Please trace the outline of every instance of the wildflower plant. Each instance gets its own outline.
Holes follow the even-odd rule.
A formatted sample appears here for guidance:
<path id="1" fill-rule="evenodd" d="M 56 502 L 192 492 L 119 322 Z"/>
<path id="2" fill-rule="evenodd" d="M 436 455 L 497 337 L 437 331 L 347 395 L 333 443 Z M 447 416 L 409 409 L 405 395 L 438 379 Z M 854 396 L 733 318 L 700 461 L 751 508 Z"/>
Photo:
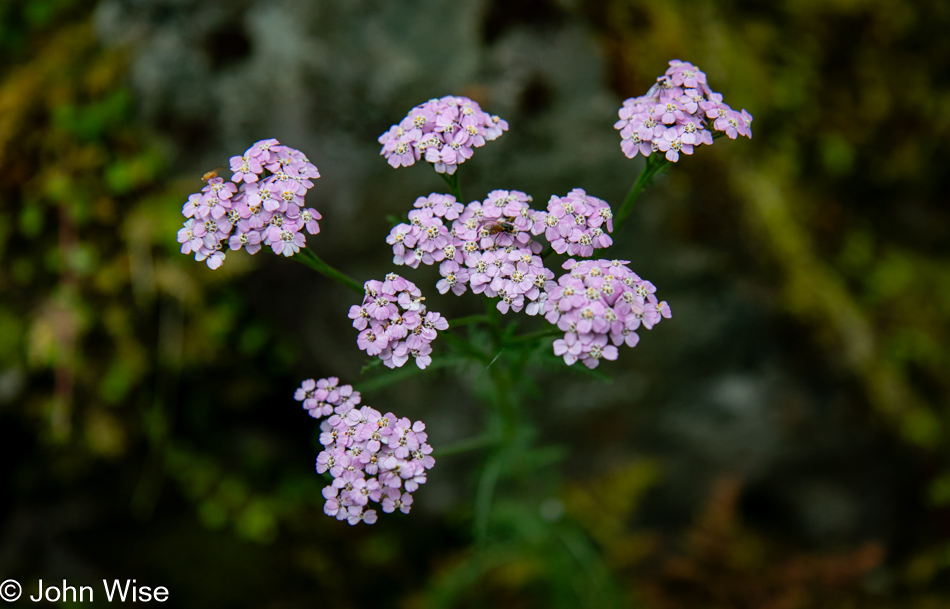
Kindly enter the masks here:
<path id="1" fill-rule="evenodd" d="M 473 155 L 474 150 L 497 138 L 508 129 L 507 121 L 483 112 L 476 101 L 463 97 L 447 96 L 440 99 L 432 99 L 413 108 L 405 118 L 377 139 L 382 146 L 381 153 L 393 167 L 410 166 L 421 159 L 432 164 L 438 173 L 453 175 L 459 166 Z"/>
<path id="2" fill-rule="evenodd" d="M 643 96 L 625 100 L 615 126 L 621 134 L 621 150 L 627 157 L 646 156 L 645 166 L 616 214 L 607 202 L 579 188 L 551 196 L 542 210 L 526 192 L 498 188 L 475 200 L 463 199 L 457 170 L 481 146 L 505 133 L 509 123 L 482 110 L 474 100 L 450 96 L 423 102 L 379 137 L 382 155 L 395 169 L 426 160 L 444 179 L 449 191 L 419 196 L 387 236 L 378 236 L 391 248 L 392 264 L 408 275 L 421 266 L 437 266 L 440 277 L 427 297 L 413 281 L 393 271 L 361 283 L 323 261 L 309 247 L 304 233 L 318 235 L 322 216 L 304 201 L 320 172 L 301 152 L 272 140 L 261 140 L 230 160 L 231 181 L 213 176 L 184 206 L 185 223 L 178 236 L 183 251 L 216 270 L 224 261 L 226 247 L 254 254 L 267 246 L 277 255 L 294 258 L 359 294 L 361 301 L 348 308 L 357 347 L 372 358 L 366 369 L 378 364 L 397 369 L 412 361 L 420 371 L 451 361 L 471 362 L 490 388 L 486 402 L 490 416 L 487 432 L 453 447 L 431 447 L 425 425 L 361 404 L 361 393 L 335 377 L 304 381 L 293 396 L 312 417 L 320 420 L 322 450 L 316 458 L 316 471 L 327 477 L 324 513 L 351 524 L 376 522 L 377 510 L 408 513 L 418 490 L 435 464 L 435 457 L 476 449 L 490 450 L 476 496 L 475 529 L 479 538 L 487 534 L 493 492 L 506 463 L 517 462 L 532 436 L 517 382 L 538 350 L 546 349 L 564 365 L 594 368 L 640 343 L 640 330 L 650 330 L 671 316 L 671 306 L 658 298 L 656 287 L 631 269 L 630 261 L 599 257 L 614 244 L 612 234 L 621 229 L 638 195 L 659 171 L 721 135 L 751 137 L 751 114 L 733 111 L 708 85 L 706 74 L 690 63 L 671 60 L 669 68 Z M 487 313 L 449 321 L 433 309 L 450 293 L 455 297 L 482 296 Z M 519 335 L 516 323 L 502 323 L 502 317 L 523 314 L 545 320 L 548 329 Z M 372 378 L 377 385 L 398 381 L 398 376 Z"/>
<path id="3" fill-rule="evenodd" d="M 374 280 L 368 281 L 364 284 L 366 294 L 361 305 L 355 305 L 350 308 L 349 316 L 353 321 L 353 327 L 360 331 L 356 344 L 369 355 L 376 356 L 389 368 L 401 367 L 412 357 L 419 368 L 424 370 L 431 362 L 431 343 L 436 337 L 439 330 L 446 330 L 449 322 L 438 313 L 427 311 L 420 290 L 411 282 L 392 272 L 382 282 Z"/>
<path id="4" fill-rule="evenodd" d="M 693 64 L 677 60 L 670 60 L 668 69 L 644 95 L 625 100 L 619 111 L 619 119 L 614 126 L 620 133 L 622 151 L 629 158 L 641 155 L 647 158 L 647 164 L 618 213 L 618 222 L 625 220 L 637 195 L 669 163 L 679 162 L 681 154 L 692 155 L 696 146 L 711 145 L 715 139 L 724 135 L 732 139 L 742 136 L 752 139 L 751 125 L 753 118 L 745 109 L 738 113 L 725 103 L 722 95 L 713 91 L 708 84 L 706 74 Z"/>
<path id="5" fill-rule="evenodd" d="M 258 141 L 242 155 L 230 158 L 232 180 L 227 182 L 219 177 L 210 177 L 201 192 L 191 195 L 181 211 L 187 219 L 178 234 L 178 240 L 182 245 L 182 254 L 194 253 L 197 261 L 205 261 L 212 270 L 221 267 L 225 258 L 224 243 L 232 250 L 244 249 L 254 255 L 264 247 L 270 247 L 275 254 L 290 257 L 306 246 L 305 231 L 314 236 L 320 231 L 318 221 L 322 216 L 314 209 L 305 207 L 305 195 L 314 184 L 312 180 L 320 177 L 318 170 L 300 151 L 281 145 L 276 139 Z"/>
<path id="6" fill-rule="evenodd" d="M 323 418 L 320 425 L 320 443 L 325 447 L 316 460 L 316 472 L 332 476 L 332 482 L 323 489 L 326 514 L 353 525 L 359 522 L 373 524 L 377 518 L 376 510 L 366 507 L 372 503 L 380 504 L 383 511 L 409 513 L 412 503 L 412 493 L 426 482 L 426 471 L 433 467 L 432 447 L 426 443 L 425 425 L 420 421 L 412 422 L 406 418 L 398 418 L 392 413 L 383 414 L 368 405 L 360 407 L 361 395 L 349 385 L 340 385 L 338 377 L 317 380 L 305 380 L 294 396 L 314 418 Z"/>

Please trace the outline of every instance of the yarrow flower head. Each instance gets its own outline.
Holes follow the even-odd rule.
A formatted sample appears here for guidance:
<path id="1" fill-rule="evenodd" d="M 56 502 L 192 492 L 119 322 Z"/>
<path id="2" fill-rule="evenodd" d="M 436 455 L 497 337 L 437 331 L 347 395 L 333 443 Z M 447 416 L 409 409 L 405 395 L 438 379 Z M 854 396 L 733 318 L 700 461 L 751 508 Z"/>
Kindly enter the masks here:
<path id="1" fill-rule="evenodd" d="M 553 196 L 549 202 L 547 212 L 538 212 L 535 216 L 535 223 L 532 229 L 533 234 L 543 233 L 556 253 L 588 257 L 593 254 L 594 249 L 605 248 L 612 244 L 612 240 L 608 233 L 613 231 L 611 207 L 604 201 L 589 195 L 582 189 L 574 189 L 567 196 L 561 197 Z"/>
<path id="2" fill-rule="evenodd" d="M 655 152 L 663 153 L 668 161 L 677 162 L 680 154 L 692 154 L 696 146 L 713 144 L 713 136 L 710 130 L 721 132 L 733 140 L 738 136 L 752 137 L 751 127 L 752 117 L 746 110 L 737 112 L 724 103 L 721 94 L 713 92 L 708 85 L 706 75 L 693 64 L 672 59 L 670 66 L 645 95 L 624 100 L 615 127 L 622 137 L 621 148 L 627 157 L 632 158 L 639 154 L 648 157 Z"/>
<path id="3" fill-rule="evenodd" d="M 372 524 L 377 520 L 376 509 L 366 509 L 371 502 L 378 504 L 387 514 L 398 510 L 408 515 L 413 501 L 412 494 L 427 480 L 426 473 L 435 463 L 425 430 L 425 423 L 397 417 L 391 413 L 384 414 L 366 405 L 360 406 L 361 395 L 349 385 L 340 385 L 337 377 L 315 380 L 307 379 L 294 395 L 314 417 L 322 418 L 320 442 L 325 448 L 316 458 L 316 471 L 321 474 L 330 473 L 333 482 L 323 489 L 325 514 L 354 525 L 360 522 Z"/>
<path id="4" fill-rule="evenodd" d="M 616 360 L 619 347 L 625 344 L 634 348 L 640 339 L 636 332 L 641 326 L 650 330 L 664 318 L 671 318 L 671 312 L 667 303 L 658 301 L 653 284 L 640 278 L 627 267 L 628 261 L 614 260 L 578 260 L 568 259 L 562 267 L 568 271 L 548 288 L 545 309 L 545 318 L 565 333 L 563 339 L 556 340 L 553 345 L 555 355 L 563 357 L 566 364 L 571 365 L 579 360 L 589 368 L 597 368 L 601 359 Z"/>
<path id="5" fill-rule="evenodd" d="M 530 208 L 531 197 L 520 191 L 496 190 L 489 193 L 485 201 L 473 201 L 463 208 L 451 195 L 433 194 L 416 202 L 414 210 L 409 213 L 410 224 L 400 224 L 393 228 L 387 240 L 393 247 L 395 264 L 417 267 L 420 263 L 430 265 L 438 263 L 442 279 L 436 284 L 440 293 L 452 292 L 461 296 L 470 285 L 473 292 L 500 299 L 496 306 L 503 313 L 525 310 L 531 316 L 542 311 L 545 284 L 554 280 L 554 273 L 543 266 L 541 258 L 542 244 L 532 238 L 538 223 L 538 212 Z M 450 227 L 445 224 L 451 219 Z"/>
<path id="6" fill-rule="evenodd" d="M 313 184 L 312 180 L 320 177 L 318 170 L 300 151 L 281 145 L 275 138 L 257 142 L 242 155 L 231 158 L 232 182 L 218 177 L 210 178 L 200 192 L 190 196 L 182 211 L 187 219 L 177 236 L 183 254 L 194 254 L 197 261 L 205 261 L 212 270 L 220 267 L 225 257 L 225 244 L 232 250 L 244 249 L 254 255 L 264 247 L 269 247 L 278 255 L 291 256 L 305 246 L 304 229 L 312 236 L 320 232 L 318 221 L 323 217 L 314 209 L 306 207 L 304 197 Z"/>
<path id="7" fill-rule="evenodd" d="M 380 152 L 394 168 L 411 165 L 423 158 L 433 165 L 438 173 L 454 174 L 458 166 L 473 155 L 473 150 L 498 137 L 508 129 L 507 121 L 483 112 L 476 101 L 463 97 L 447 96 L 439 99 L 432 99 L 412 109 L 404 119 L 377 138 L 382 147 Z"/>
<path id="8" fill-rule="evenodd" d="M 419 368 L 424 370 L 432 361 L 432 351 L 431 342 L 435 340 L 439 331 L 448 329 L 448 321 L 438 313 L 427 311 L 421 292 L 413 283 L 391 272 L 383 281 L 373 280 L 364 283 L 365 295 L 362 304 L 350 307 L 349 316 L 353 321 L 353 327 L 360 331 L 357 340 L 358 347 L 371 356 L 378 356 L 388 368 L 401 367 L 412 357 Z"/>

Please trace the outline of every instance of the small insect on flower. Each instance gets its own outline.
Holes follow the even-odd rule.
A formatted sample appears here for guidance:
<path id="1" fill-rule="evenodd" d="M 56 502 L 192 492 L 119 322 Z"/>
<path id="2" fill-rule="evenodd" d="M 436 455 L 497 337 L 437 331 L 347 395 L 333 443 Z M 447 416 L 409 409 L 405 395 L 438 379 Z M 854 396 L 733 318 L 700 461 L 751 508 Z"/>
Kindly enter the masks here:
<path id="1" fill-rule="evenodd" d="M 664 75 L 664 76 L 659 78 L 656 83 L 652 85 L 644 97 L 649 98 L 653 97 L 662 91 L 668 89 L 669 89 L 673 86 L 669 77 Z"/>
<path id="2" fill-rule="evenodd" d="M 516 228 L 512 223 L 505 221 L 494 221 L 484 225 L 482 228 L 486 231 L 488 235 L 493 235 L 501 233 L 507 233 L 512 234 L 516 232 Z"/>
<path id="3" fill-rule="evenodd" d="M 220 171 L 224 169 L 224 166 L 220 166 L 205 173 L 201 178 L 202 181 L 207 182 L 217 177 L 218 177 Z"/>

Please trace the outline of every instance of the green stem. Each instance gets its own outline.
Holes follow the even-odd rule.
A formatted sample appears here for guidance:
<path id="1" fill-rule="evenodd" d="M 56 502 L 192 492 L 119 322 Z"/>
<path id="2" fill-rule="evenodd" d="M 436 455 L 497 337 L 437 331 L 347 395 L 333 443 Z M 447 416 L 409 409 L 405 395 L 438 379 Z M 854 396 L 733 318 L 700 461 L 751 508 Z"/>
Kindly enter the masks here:
<path id="1" fill-rule="evenodd" d="M 511 366 L 507 363 L 497 366 L 493 365 L 506 348 L 504 337 L 501 327 L 500 313 L 494 305 L 493 300 L 486 297 L 485 299 L 490 326 L 493 356 L 488 366 L 488 373 L 494 389 L 494 404 L 501 419 L 504 441 L 509 444 L 516 433 L 519 422 L 518 407 Z"/>
<path id="2" fill-rule="evenodd" d="M 460 363 L 461 359 L 452 355 L 443 354 L 432 362 L 428 367 L 423 370 L 415 366 L 406 366 L 399 369 L 378 374 L 366 380 L 354 383 L 356 389 L 365 394 L 373 393 L 410 377 L 425 373 L 435 369 L 446 368 Z"/>
<path id="3" fill-rule="evenodd" d="M 503 453 L 496 453 L 487 462 L 478 483 L 475 500 L 475 537 L 478 542 L 484 542 L 487 537 L 489 527 L 493 495 L 503 464 Z"/>
<path id="4" fill-rule="evenodd" d="M 464 203 L 461 192 L 458 169 L 456 172 L 450 175 L 443 173 L 439 174 L 447 184 L 452 195 L 460 202 Z"/>
<path id="5" fill-rule="evenodd" d="M 364 294 L 365 291 L 362 285 L 347 275 L 337 270 L 328 264 L 308 248 L 302 248 L 295 258 L 307 266 L 312 269 L 345 287 L 359 294 Z"/>
<path id="6" fill-rule="evenodd" d="M 669 163 L 664 156 L 658 154 L 648 157 L 643 170 L 629 192 L 616 215 L 614 223 L 614 233 L 618 232 L 621 226 L 629 215 L 639 194 L 644 188 L 650 184 L 655 176 L 666 167 Z"/>
<path id="7" fill-rule="evenodd" d="M 487 365 L 490 360 L 488 359 L 489 355 L 479 350 L 469 342 L 445 331 L 445 333 L 439 334 L 445 342 L 456 349 L 459 353 L 464 354 L 470 358 Z"/>
<path id="8" fill-rule="evenodd" d="M 493 452 L 487 461 L 479 481 L 475 501 L 475 537 L 478 542 L 483 542 L 487 539 L 491 518 L 491 510 L 496 487 L 503 474 L 510 473 L 510 467 L 517 454 L 521 425 L 519 406 L 511 368 L 501 365 L 495 366 L 489 365 L 488 374 L 494 389 L 492 399 L 494 408 L 495 432 L 492 436 L 495 440 Z M 500 355 L 504 347 L 497 338 L 493 337 L 493 345 Z"/>

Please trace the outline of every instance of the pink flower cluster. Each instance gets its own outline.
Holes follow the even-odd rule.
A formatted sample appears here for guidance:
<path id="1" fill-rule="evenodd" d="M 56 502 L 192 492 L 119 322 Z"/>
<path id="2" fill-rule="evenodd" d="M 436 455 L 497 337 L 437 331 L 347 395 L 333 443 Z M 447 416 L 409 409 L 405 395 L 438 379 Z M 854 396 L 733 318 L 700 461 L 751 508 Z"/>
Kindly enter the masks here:
<path id="1" fill-rule="evenodd" d="M 645 95 L 625 100 L 615 126 L 622 138 L 621 147 L 627 158 L 634 158 L 638 153 L 648 158 L 653 152 L 665 152 L 666 160 L 677 162 L 680 153 L 691 155 L 695 146 L 714 143 L 710 129 L 724 133 L 733 140 L 740 135 L 750 138 L 752 117 L 745 109 L 738 113 L 724 103 L 721 94 L 713 92 L 708 86 L 706 74 L 690 63 L 672 59 L 670 66 Z"/>
<path id="2" fill-rule="evenodd" d="M 433 194 L 417 199 L 414 211 L 409 213 L 410 224 L 400 224 L 393 228 L 386 241 L 393 246 L 395 264 L 417 267 L 420 263 L 430 265 L 439 263 L 442 279 L 436 284 L 441 294 L 450 290 L 457 295 L 462 295 L 470 284 L 474 293 L 483 293 L 499 300 L 497 307 L 502 312 L 525 310 L 532 315 L 542 312 L 537 300 L 542 296 L 545 282 L 553 280 L 555 274 L 543 266 L 540 256 L 542 245 L 530 237 L 538 213 L 529 207 L 531 197 L 520 191 L 494 190 L 481 202 L 475 201 L 464 207 L 450 195 Z M 451 221 L 450 229 L 445 222 Z"/>
<path id="3" fill-rule="evenodd" d="M 226 241 L 231 250 L 244 249 L 253 255 L 267 245 L 278 255 L 291 256 L 305 246 L 304 228 L 312 235 L 318 233 L 321 216 L 316 210 L 304 207 L 304 196 L 313 185 L 312 179 L 320 178 L 318 170 L 300 151 L 281 145 L 275 138 L 257 142 L 242 155 L 230 158 L 232 181 L 225 182 L 222 178 L 212 177 L 200 192 L 190 196 L 182 211 L 187 219 L 177 235 L 183 254 L 194 253 L 197 261 L 205 261 L 212 270 L 220 267 L 225 257 L 224 246 Z"/>
<path id="4" fill-rule="evenodd" d="M 601 359 L 615 360 L 618 356 L 618 347 L 624 344 L 632 348 L 640 341 L 636 331 L 641 325 L 649 330 L 664 318 L 671 318 L 669 304 L 657 301 L 653 284 L 640 278 L 627 267 L 628 261 L 614 260 L 590 260 L 576 261 L 570 258 L 562 266 L 569 271 L 563 275 L 548 289 L 545 310 L 545 318 L 565 333 L 564 338 L 554 341 L 554 354 L 563 357 L 566 364 L 571 365 L 579 360 L 589 368 L 597 367 Z"/>
<path id="5" fill-rule="evenodd" d="M 543 233 L 556 253 L 588 257 L 592 255 L 595 248 L 607 248 L 613 243 L 607 232 L 612 232 L 612 212 L 610 206 L 605 201 L 589 195 L 582 189 L 575 189 L 563 197 L 552 196 L 549 202 L 547 212 L 538 212 L 535 216 L 535 224 L 532 229 L 533 234 Z"/>
<path id="6" fill-rule="evenodd" d="M 391 272 L 384 281 L 370 280 L 364 284 L 366 294 L 361 305 L 352 305 L 348 315 L 356 329 L 360 331 L 357 340 L 358 347 L 371 356 L 378 356 L 388 368 L 402 367 L 411 355 L 420 370 L 432 363 L 430 343 L 437 337 L 438 331 L 448 329 L 448 321 L 437 312 L 427 312 L 420 290 L 411 282 Z"/>
<path id="7" fill-rule="evenodd" d="M 403 120 L 378 138 L 382 148 L 380 153 L 395 168 L 412 165 L 423 157 L 440 173 L 453 174 L 458 166 L 473 155 L 473 150 L 498 137 L 509 128 L 507 122 L 482 111 L 477 102 L 464 97 L 447 96 L 440 99 L 432 99 L 412 109 Z"/>
<path id="8" fill-rule="evenodd" d="M 409 224 L 403 223 L 393 228 L 386 242 L 393 246 L 394 264 L 415 267 L 438 263 L 442 278 L 436 285 L 440 293 L 452 292 L 461 296 L 470 285 L 473 292 L 500 299 L 496 307 L 503 313 L 524 310 L 529 316 L 543 312 L 546 285 L 553 284 L 554 273 L 543 265 L 541 257 L 542 244 L 532 236 L 544 234 L 556 252 L 589 257 L 595 249 L 611 246 L 612 213 L 608 204 L 580 189 L 575 189 L 564 197 L 552 196 L 546 212 L 530 209 L 531 197 L 520 191 L 497 190 L 490 192 L 485 200 L 472 202 L 463 207 L 452 195 L 434 194 L 417 199 L 414 210 L 409 213 Z"/>
<path id="9" fill-rule="evenodd" d="M 295 399 L 316 418 L 329 417 L 321 422 L 320 442 L 325 448 L 316 459 L 316 471 L 321 474 L 329 472 L 334 480 L 323 491 L 326 514 L 354 525 L 361 521 L 372 525 L 377 519 L 376 510 L 365 508 L 371 501 L 380 504 L 384 512 L 391 513 L 397 510 L 409 514 L 413 500 L 412 495 L 426 480 L 426 471 L 433 467 L 432 447 L 426 443 L 425 425 L 420 421 L 412 422 L 407 418 L 398 418 L 392 413 L 381 415 L 379 411 L 365 405 L 359 408 L 361 396 L 349 385 L 339 385 L 339 378 L 332 377 L 315 381 L 309 378 L 296 390 Z"/>

